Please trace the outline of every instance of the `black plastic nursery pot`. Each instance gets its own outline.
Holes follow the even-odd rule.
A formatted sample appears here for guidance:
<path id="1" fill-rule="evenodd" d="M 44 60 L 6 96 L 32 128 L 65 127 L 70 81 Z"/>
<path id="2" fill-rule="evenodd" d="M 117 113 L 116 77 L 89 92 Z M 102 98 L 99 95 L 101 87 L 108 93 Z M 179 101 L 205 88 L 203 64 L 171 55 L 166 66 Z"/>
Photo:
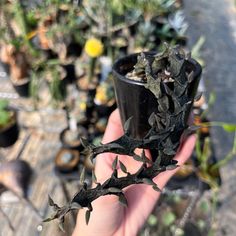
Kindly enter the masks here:
<path id="1" fill-rule="evenodd" d="M 56 170 L 63 173 L 68 173 L 73 171 L 77 169 L 79 163 L 80 157 L 80 153 L 76 150 L 72 150 L 65 148 L 61 148 L 56 155 L 55 159 L 54 160 Z"/>
<path id="2" fill-rule="evenodd" d="M 80 57 L 81 54 L 83 50 L 83 48 L 81 44 L 74 41 L 72 41 L 67 47 L 67 57 L 73 56 L 76 57 Z"/>
<path id="3" fill-rule="evenodd" d="M 136 53 L 119 59 L 114 63 L 113 68 L 113 76 L 116 98 L 118 107 L 120 112 L 122 123 L 123 124 L 132 116 L 132 120 L 130 130 L 132 137 L 139 138 L 143 138 L 151 127 L 148 123 L 148 119 L 153 112 L 155 113 L 158 112 L 158 104 L 157 99 L 152 92 L 144 87 L 144 82 L 133 80 L 126 78 L 127 73 L 133 70 L 134 66 L 137 62 L 137 57 L 140 53 Z M 192 70 L 194 73 L 194 78 L 188 89 L 189 93 L 189 97 L 193 98 L 195 97 L 201 73 L 201 66 L 194 59 L 188 60 L 187 71 L 191 72 Z M 146 52 L 151 55 L 156 54 L 153 52 Z M 188 117 L 190 110 L 185 113 Z"/>
<path id="4" fill-rule="evenodd" d="M 60 134 L 60 140 L 62 144 L 62 147 L 68 149 L 82 151 L 84 148 L 80 140 L 81 137 L 87 138 L 88 137 L 88 133 L 86 129 L 82 126 L 78 126 L 78 136 L 75 138 L 77 139 L 72 141 L 74 142 L 70 142 L 70 141 L 66 139 L 66 133 L 70 131 L 69 128 L 64 129 Z"/>
<path id="5" fill-rule="evenodd" d="M 22 97 L 29 97 L 30 95 L 30 79 L 25 79 L 20 83 L 16 83 L 12 81 L 13 86 L 16 92 Z"/>
<path id="6" fill-rule="evenodd" d="M 17 115 L 15 111 L 14 110 L 13 122 L 7 126 L 0 129 L 0 147 L 8 147 L 14 144 L 18 138 L 19 134 L 19 129 L 17 121 Z"/>
<path id="7" fill-rule="evenodd" d="M 64 64 L 66 65 L 61 65 L 65 71 L 66 73 L 66 75 L 64 79 L 65 79 L 65 82 L 70 84 L 76 81 L 76 75 L 75 68 L 74 64 Z"/>

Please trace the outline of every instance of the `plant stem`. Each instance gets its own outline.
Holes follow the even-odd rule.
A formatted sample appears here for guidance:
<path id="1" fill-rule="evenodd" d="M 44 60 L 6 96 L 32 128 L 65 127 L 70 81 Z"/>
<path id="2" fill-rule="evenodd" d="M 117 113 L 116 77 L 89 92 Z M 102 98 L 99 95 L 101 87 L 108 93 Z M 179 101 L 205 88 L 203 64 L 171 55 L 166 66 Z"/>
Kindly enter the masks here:
<path id="1" fill-rule="evenodd" d="M 211 235 L 215 235 L 214 228 L 212 227 L 214 223 L 216 220 L 216 213 L 218 198 L 218 190 L 216 189 L 217 190 L 213 190 L 212 197 L 211 212 L 211 226 L 210 230 L 208 234 L 209 236 Z"/>
<path id="2" fill-rule="evenodd" d="M 96 59 L 98 58 L 92 58 L 90 59 L 89 74 L 89 83 L 91 83 L 93 79 L 95 70 L 96 63 Z"/>

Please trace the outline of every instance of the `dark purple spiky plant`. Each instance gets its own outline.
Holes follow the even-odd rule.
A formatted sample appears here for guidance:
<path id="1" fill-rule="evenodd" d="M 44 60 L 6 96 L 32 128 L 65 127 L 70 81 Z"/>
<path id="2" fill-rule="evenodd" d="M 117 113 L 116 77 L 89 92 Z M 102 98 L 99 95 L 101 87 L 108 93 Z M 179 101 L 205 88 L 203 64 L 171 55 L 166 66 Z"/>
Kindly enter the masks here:
<path id="1" fill-rule="evenodd" d="M 92 207 L 91 203 L 96 199 L 102 196 L 112 194 L 118 196 L 121 203 L 127 206 L 127 201 L 122 189 L 133 184 L 151 184 L 154 190 L 160 191 L 159 187 L 151 180 L 163 171 L 173 169 L 177 167 L 177 162 L 172 159 L 174 157 L 180 144 L 180 138 L 185 130 L 190 130 L 187 121 L 194 99 L 201 72 L 200 66 L 187 54 L 178 47 L 173 48 L 166 46 L 166 49 L 161 53 L 150 55 L 142 53 L 137 57 L 137 63 L 132 71 L 127 75 L 131 78 L 136 76 L 145 83 L 145 88 L 150 90 L 156 97 L 158 105 L 158 111 L 152 114 L 149 118 L 148 122 L 151 127 L 143 139 L 138 139 L 131 137 L 129 131 L 132 118 L 128 119 L 124 126 L 124 135 L 117 139 L 109 143 L 96 146 L 88 143 L 87 140 L 82 140 L 85 149 L 84 153 L 92 160 L 100 153 L 110 152 L 122 155 L 127 155 L 134 159 L 143 163 L 140 169 L 135 174 L 130 174 L 123 163 L 119 162 L 121 169 L 126 175 L 125 177 L 118 177 L 117 173 L 118 155 L 112 164 L 113 172 L 110 178 L 106 180 L 103 184 L 97 183 L 95 175 L 93 172 L 93 180 L 97 187 L 89 189 L 84 181 L 84 170 L 81 175 L 81 181 L 82 185 L 78 192 L 72 200 L 67 206 L 59 207 L 49 196 L 49 205 L 53 207 L 55 212 L 52 216 L 44 221 L 50 221 L 58 218 L 61 227 L 63 226 L 64 218 L 67 213 L 73 209 L 88 208 L 86 216 L 86 222 L 88 223 Z M 144 152 L 139 156 L 134 153 L 135 148 L 148 149 L 154 149 L 158 150 L 158 156 L 153 163 L 146 157 Z M 196 67 L 198 67 L 198 74 L 196 77 Z"/>

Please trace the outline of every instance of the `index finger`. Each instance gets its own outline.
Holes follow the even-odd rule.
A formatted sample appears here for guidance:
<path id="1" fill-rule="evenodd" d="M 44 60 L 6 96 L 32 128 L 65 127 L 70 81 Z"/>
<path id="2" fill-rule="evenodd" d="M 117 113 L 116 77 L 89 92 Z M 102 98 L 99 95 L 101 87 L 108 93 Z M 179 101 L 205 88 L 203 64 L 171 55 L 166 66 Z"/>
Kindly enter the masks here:
<path id="1" fill-rule="evenodd" d="M 109 118 L 107 126 L 102 140 L 102 143 L 107 143 L 115 140 L 122 136 L 124 133 L 120 116 L 119 110 L 117 109 L 114 111 L 113 111 Z"/>

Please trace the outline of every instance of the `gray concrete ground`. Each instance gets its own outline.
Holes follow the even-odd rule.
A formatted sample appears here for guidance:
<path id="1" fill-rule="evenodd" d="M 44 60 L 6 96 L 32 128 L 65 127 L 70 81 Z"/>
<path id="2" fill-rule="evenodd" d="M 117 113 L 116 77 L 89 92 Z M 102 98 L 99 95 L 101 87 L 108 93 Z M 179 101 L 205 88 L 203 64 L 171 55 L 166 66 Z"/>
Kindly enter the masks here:
<path id="1" fill-rule="evenodd" d="M 222 121 L 236 123 L 236 35 L 236 10 L 233 0 L 184 0 L 186 19 L 189 24 L 188 34 L 189 38 L 189 46 L 193 45 L 201 35 L 205 36 L 206 41 L 203 47 L 202 56 L 206 63 L 203 75 L 205 82 L 207 93 L 215 91 L 217 98 L 214 106 L 211 110 L 210 115 L 212 121 Z M 222 200 L 222 204 L 218 212 L 219 226 L 218 235 L 236 235 L 236 175 L 236 157 L 226 165 L 221 171 L 223 181 L 220 198 Z M 233 136 L 223 132 L 222 129 L 214 128 L 212 131 L 217 158 L 222 159 L 229 150 L 232 144 Z"/>

